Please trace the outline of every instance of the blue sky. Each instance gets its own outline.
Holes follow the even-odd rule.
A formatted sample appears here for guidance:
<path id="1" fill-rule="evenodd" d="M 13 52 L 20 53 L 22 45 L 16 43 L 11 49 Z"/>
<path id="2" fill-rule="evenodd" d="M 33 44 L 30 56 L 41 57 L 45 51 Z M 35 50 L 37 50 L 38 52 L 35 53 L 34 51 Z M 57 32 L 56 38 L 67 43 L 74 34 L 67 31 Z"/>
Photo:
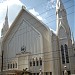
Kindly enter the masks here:
<path id="1" fill-rule="evenodd" d="M 55 9 L 56 4 L 56 0 L 0 0 L 0 8 L 2 3 L 3 6 L 5 11 L 2 10 L 2 13 L 0 13 L 1 17 L 0 15 L 0 26 L 1 24 L 0 28 L 1 30 L 2 26 L 5 16 L 6 10 L 7 8 L 6 7 L 8 6 L 9 13 L 8 11 L 9 15 L 8 13 L 9 18 L 9 22 L 10 26 L 11 24 L 21 9 L 22 5 L 25 5 L 27 9 L 28 10 L 36 16 L 41 20 L 50 28 L 54 30 L 56 30 L 56 14 L 55 16 L 56 7 Z M 74 10 L 75 5 L 74 7 L 75 3 L 74 5 L 75 0 L 62 0 L 63 3 L 67 12 L 67 16 L 68 22 L 72 32 L 74 33 L 72 34 L 75 34 L 75 30 L 73 29 L 75 29 L 74 20 L 75 14 L 74 16 L 75 12 L 74 14 L 75 8 Z M 4 6 L 3 2 L 4 4 L 5 2 L 5 8 Z M 7 1 L 7 5 L 6 3 Z M 0 9 L 1 11 L 1 7 Z M 74 36 L 75 38 L 75 35 Z"/>
<path id="2" fill-rule="evenodd" d="M 26 6 L 28 10 L 33 9 L 33 7 L 35 11 L 39 13 L 39 15 L 43 18 L 43 22 L 49 27 L 54 30 L 56 30 L 56 17 L 55 13 L 56 9 L 55 7 L 56 3 L 56 0 L 36 0 L 38 1 L 34 0 L 21 0 Z M 75 30 L 74 23 L 74 3 L 75 1 L 73 0 L 62 0 L 63 3 L 67 12 L 67 17 L 70 28 L 73 33 L 74 35 L 75 33 L 74 28 Z M 52 16 L 51 17 L 51 15 L 52 15 Z M 75 38 L 75 35 L 74 36 Z"/>

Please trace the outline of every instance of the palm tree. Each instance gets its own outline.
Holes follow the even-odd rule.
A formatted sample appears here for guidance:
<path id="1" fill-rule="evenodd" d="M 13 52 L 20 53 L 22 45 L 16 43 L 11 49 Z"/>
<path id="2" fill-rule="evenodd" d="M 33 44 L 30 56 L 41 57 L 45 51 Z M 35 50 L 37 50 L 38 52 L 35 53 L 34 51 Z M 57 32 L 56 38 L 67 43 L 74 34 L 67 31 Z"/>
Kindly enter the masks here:
<path id="1" fill-rule="evenodd" d="M 28 71 L 25 71 L 29 68 L 25 68 L 25 70 L 24 68 L 21 74 L 22 75 L 23 75 Z"/>

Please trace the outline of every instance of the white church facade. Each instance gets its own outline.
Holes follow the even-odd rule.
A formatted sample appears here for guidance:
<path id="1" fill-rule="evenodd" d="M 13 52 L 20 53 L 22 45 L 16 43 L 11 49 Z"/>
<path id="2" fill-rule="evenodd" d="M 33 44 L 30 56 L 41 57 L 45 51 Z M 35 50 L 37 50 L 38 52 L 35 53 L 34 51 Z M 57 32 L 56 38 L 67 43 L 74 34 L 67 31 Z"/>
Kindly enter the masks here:
<path id="1" fill-rule="evenodd" d="M 33 15 L 23 6 L 21 10 L 16 18 L 12 24 L 10 28 L 9 29 L 8 20 L 8 16 L 6 13 L 5 22 L 2 29 L 1 42 L 0 40 L 1 55 L 2 57 L 0 59 L 1 59 L 0 63 L 1 71 L 3 74 L 4 75 L 21 75 L 21 74 L 24 69 L 26 73 L 32 75 L 39 75 L 40 69 L 42 74 L 40 75 L 64 75 L 64 66 L 68 67 L 67 68 L 68 75 L 73 74 L 75 74 L 75 43 L 73 39 L 71 37 L 71 32 L 70 28 L 68 24 L 67 18 L 67 14 L 63 4 L 61 0 L 57 0 L 56 7 L 56 23 L 57 21 L 56 28 L 56 34 L 51 30 L 43 23 L 39 20 Z"/>

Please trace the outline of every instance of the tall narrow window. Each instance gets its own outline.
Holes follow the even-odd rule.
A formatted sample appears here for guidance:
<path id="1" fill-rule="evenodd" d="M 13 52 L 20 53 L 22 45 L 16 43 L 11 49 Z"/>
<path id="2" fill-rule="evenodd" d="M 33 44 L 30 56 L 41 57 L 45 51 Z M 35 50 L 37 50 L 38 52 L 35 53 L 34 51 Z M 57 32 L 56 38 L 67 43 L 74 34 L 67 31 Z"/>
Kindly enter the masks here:
<path id="1" fill-rule="evenodd" d="M 66 59 L 66 63 L 69 63 L 69 59 L 68 52 L 68 48 L 66 44 L 65 45 L 65 53 Z"/>
<path id="2" fill-rule="evenodd" d="M 46 75 L 48 75 L 48 72 L 46 72 Z"/>
<path id="3" fill-rule="evenodd" d="M 62 64 L 66 64 L 65 63 L 64 51 L 63 45 L 61 45 L 61 49 L 62 59 Z"/>
<path id="4" fill-rule="evenodd" d="M 15 63 L 15 68 L 17 68 L 17 63 Z"/>
<path id="5" fill-rule="evenodd" d="M 52 72 L 50 72 L 50 75 L 52 75 Z"/>
<path id="6" fill-rule="evenodd" d="M 30 60 L 30 68 L 32 66 L 32 62 Z"/>
<path id="7" fill-rule="evenodd" d="M 37 57 L 36 60 L 36 66 L 40 65 L 39 64 Z"/>
<path id="8" fill-rule="evenodd" d="M 39 73 L 36 74 L 39 75 Z"/>
<path id="9" fill-rule="evenodd" d="M 12 68 L 12 62 L 10 65 L 10 68 Z"/>
<path id="10" fill-rule="evenodd" d="M 8 65 L 8 70 L 9 68 L 9 63 Z"/>
<path id="11" fill-rule="evenodd" d="M 15 68 L 14 62 L 13 64 L 13 68 Z"/>
<path id="12" fill-rule="evenodd" d="M 42 66 L 42 59 L 40 57 L 39 62 L 40 60 L 40 66 Z"/>
<path id="13" fill-rule="evenodd" d="M 35 62 L 33 58 L 33 66 L 35 66 Z"/>

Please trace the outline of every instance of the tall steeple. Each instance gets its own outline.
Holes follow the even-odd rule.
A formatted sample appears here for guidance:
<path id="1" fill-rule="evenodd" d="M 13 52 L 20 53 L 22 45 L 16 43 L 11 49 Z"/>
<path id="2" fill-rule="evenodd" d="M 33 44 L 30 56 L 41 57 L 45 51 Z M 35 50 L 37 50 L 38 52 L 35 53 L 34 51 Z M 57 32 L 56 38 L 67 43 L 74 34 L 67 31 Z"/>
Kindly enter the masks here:
<path id="1" fill-rule="evenodd" d="M 5 24 L 8 25 L 8 8 L 7 6 L 7 10 L 5 18 Z"/>
<path id="2" fill-rule="evenodd" d="M 3 24 L 3 27 L 1 33 L 2 38 L 4 35 L 5 35 L 9 28 L 8 19 L 8 8 L 7 6 L 6 17 L 5 15 L 5 20 Z"/>
<path id="3" fill-rule="evenodd" d="M 56 9 L 64 9 L 64 6 L 61 0 L 57 0 L 56 7 Z"/>
<path id="4" fill-rule="evenodd" d="M 71 33 L 70 28 L 68 24 L 67 18 L 67 14 L 63 4 L 62 1 L 63 0 L 57 0 L 56 7 L 56 15 L 57 19 L 56 17 L 57 27 L 57 36 L 59 33 L 59 31 L 61 27 L 62 26 L 67 35 L 67 37 L 71 38 Z"/>

